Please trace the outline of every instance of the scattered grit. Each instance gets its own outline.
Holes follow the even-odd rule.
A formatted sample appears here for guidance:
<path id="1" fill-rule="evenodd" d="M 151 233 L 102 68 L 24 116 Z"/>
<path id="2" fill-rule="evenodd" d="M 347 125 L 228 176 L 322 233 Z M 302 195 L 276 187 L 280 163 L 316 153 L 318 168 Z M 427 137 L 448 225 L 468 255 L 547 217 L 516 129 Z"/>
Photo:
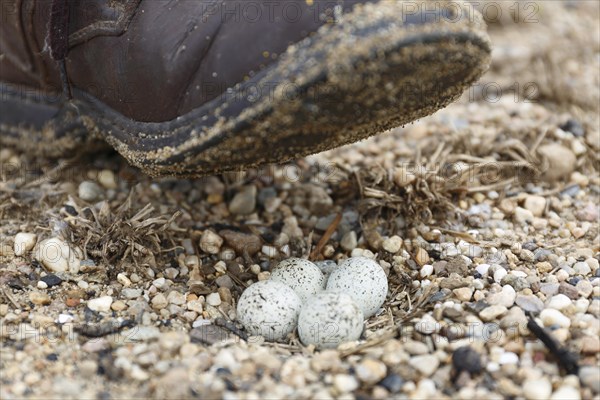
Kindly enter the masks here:
<path id="1" fill-rule="evenodd" d="M 0 215 L 0 397 L 5 398 L 391 398 L 464 398 L 588 399 L 600 397 L 600 291 L 598 197 L 600 191 L 598 110 L 599 14 L 596 2 L 540 2 L 539 23 L 502 21 L 489 27 L 496 47 L 493 67 L 482 83 L 458 103 L 418 123 L 365 142 L 283 166 L 192 181 L 148 180 L 110 153 L 98 155 L 90 165 L 76 159 L 50 162 L 1 148 Z M 324 352 L 302 346 L 294 333 L 280 343 L 268 343 L 241 330 L 235 315 L 237 298 L 251 282 L 268 279 L 271 267 L 290 256 L 337 262 L 353 255 L 373 258 L 386 270 L 390 288 L 382 311 L 368 319 L 362 339 Z M 485 100 L 480 87 L 491 82 L 504 90 L 498 101 Z M 520 90 L 533 81 L 537 91 Z"/>

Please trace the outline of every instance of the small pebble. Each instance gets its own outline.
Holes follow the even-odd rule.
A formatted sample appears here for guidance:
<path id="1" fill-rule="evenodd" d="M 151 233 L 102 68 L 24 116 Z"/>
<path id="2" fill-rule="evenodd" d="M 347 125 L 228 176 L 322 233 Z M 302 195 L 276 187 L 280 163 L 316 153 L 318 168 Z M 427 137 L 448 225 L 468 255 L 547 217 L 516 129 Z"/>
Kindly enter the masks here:
<path id="1" fill-rule="evenodd" d="M 546 200 L 543 196 L 530 195 L 526 197 L 524 204 L 524 208 L 528 210 L 536 217 L 540 217 L 543 215 L 546 205 Z"/>
<path id="2" fill-rule="evenodd" d="M 113 190 L 118 188 L 117 180 L 115 175 L 112 170 L 104 169 L 98 173 L 98 182 L 106 189 L 111 189 Z"/>
<path id="3" fill-rule="evenodd" d="M 600 373 L 598 365 L 592 365 L 590 366 L 582 366 L 579 371 L 579 377 L 583 385 L 591 389 L 596 394 L 600 393 Z"/>
<path id="4" fill-rule="evenodd" d="M 92 310 L 94 311 L 101 312 L 109 312 L 113 299 L 111 296 L 103 296 L 98 298 L 92 299 L 87 302 L 87 307 Z"/>
<path id="5" fill-rule="evenodd" d="M 532 312 L 537 313 L 544 309 L 544 303 L 537 296 L 533 295 L 522 295 L 520 294 L 516 296 L 515 303 L 524 311 Z"/>
<path id="6" fill-rule="evenodd" d="M 163 293 L 159 293 L 153 297 L 151 303 L 152 303 L 152 307 L 157 310 L 160 310 L 164 308 L 168 305 L 168 302 L 166 298 Z"/>
<path id="7" fill-rule="evenodd" d="M 261 251 L 264 255 L 270 258 L 275 258 L 278 254 L 278 250 L 277 248 L 272 246 L 264 245 L 263 247 L 262 245 Z"/>
<path id="8" fill-rule="evenodd" d="M 103 192 L 102 188 L 96 183 L 92 181 L 84 181 L 80 183 L 78 190 L 78 194 L 81 199 L 88 202 L 94 202 L 102 196 Z"/>
<path id="9" fill-rule="evenodd" d="M 578 262 L 573 265 L 573 268 L 576 274 L 586 276 L 590 274 L 591 274 L 591 269 L 587 262 Z"/>
<path id="10" fill-rule="evenodd" d="M 481 311 L 480 311 L 479 315 L 482 320 L 486 322 L 492 321 L 498 318 L 503 315 L 507 312 L 507 308 L 505 306 L 501 305 L 494 305 L 485 308 Z"/>
<path id="11" fill-rule="evenodd" d="M 50 298 L 47 294 L 42 292 L 33 291 L 29 293 L 29 299 L 33 304 L 38 305 L 47 305 L 51 303 L 51 299 Z"/>
<path id="12" fill-rule="evenodd" d="M 505 285 L 500 292 L 494 293 L 489 294 L 487 298 L 487 303 L 491 305 L 501 305 L 505 307 L 510 308 L 514 303 L 516 297 L 516 293 L 513 287 L 509 285 Z"/>
<path id="13" fill-rule="evenodd" d="M 409 361 L 409 365 L 419 371 L 423 376 L 428 377 L 432 375 L 437 369 L 439 365 L 439 360 L 437 356 L 429 354 L 412 357 Z"/>
<path id="14" fill-rule="evenodd" d="M 547 306 L 548 308 L 552 308 L 561 311 L 571 306 L 571 299 L 563 294 L 559 294 L 555 295 L 548 301 Z"/>
<path id="15" fill-rule="evenodd" d="M 232 214 L 237 215 L 246 215 L 250 214 L 255 211 L 256 204 L 257 190 L 256 186 L 252 185 L 247 185 L 249 186 L 242 187 L 235 195 L 229 204 L 229 210 Z"/>
<path id="16" fill-rule="evenodd" d="M 581 396 L 580 392 L 577 388 L 567 385 L 563 385 L 552 393 L 550 400 L 581 400 Z"/>
<path id="17" fill-rule="evenodd" d="M 200 241 L 199 245 L 201 250 L 208 254 L 218 254 L 222 245 L 225 240 L 211 230 L 205 230 L 202 235 Z"/>
<path id="18" fill-rule="evenodd" d="M 433 265 L 429 264 L 424 264 L 426 265 L 423 265 L 419 272 L 419 275 L 424 278 L 429 276 L 433 274 L 434 269 Z"/>
<path id="19" fill-rule="evenodd" d="M 387 372 L 387 368 L 385 364 L 378 360 L 375 360 L 371 358 L 367 358 L 355 367 L 356 375 L 361 381 L 369 385 L 372 385 L 382 380 L 386 376 Z"/>
<path id="20" fill-rule="evenodd" d="M 481 264 L 476 267 L 476 271 L 482 276 L 486 276 L 490 267 L 490 265 L 488 264 Z"/>
<path id="21" fill-rule="evenodd" d="M 347 251 L 351 251 L 355 249 L 356 248 L 358 243 L 357 238 L 356 232 L 352 231 L 348 231 L 342 238 L 340 242 L 340 246 L 345 250 Z"/>
<path id="22" fill-rule="evenodd" d="M 333 383 L 336 390 L 340 393 L 347 393 L 352 392 L 359 387 L 359 383 L 356 378 L 350 375 L 340 374 L 336 374 L 333 379 Z"/>
<path id="23" fill-rule="evenodd" d="M 125 274 L 121 273 L 120 273 L 118 274 L 117 275 L 117 281 L 120 283 L 125 287 L 127 287 L 131 286 L 132 282 L 131 281 Z"/>
<path id="24" fill-rule="evenodd" d="M 401 390 L 404 384 L 404 380 L 396 373 L 391 373 L 383 379 L 379 384 L 388 390 L 391 394 L 397 393 Z"/>
<path id="25" fill-rule="evenodd" d="M 534 217 L 533 213 L 529 210 L 520 207 L 516 207 L 514 214 L 514 220 L 521 225 L 526 224 L 533 222 L 534 218 Z"/>
<path id="26" fill-rule="evenodd" d="M 576 164 L 576 156 L 570 149 L 565 147 L 558 143 L 551 143 L 540 146 L 538 149 L 538 153 L 547 160 L 548 165 L 543 174 L 544 179 L 549 182 L 553 182 L 569 176 L 574 171 Z"/>
<path id="27" fill-rule="evenodd" d="M 510 352 L 506 351 L 501 354 L 499 359 L 498 362 L 500 365 L 511 365 L 518 364 L 519 360 L 519 359 L 518 355 L 513 352 Z"/>
<path id="28" fill-rule="evenodd" d="M 64 272 L 69 271 L 76 274 L 79 270 L 80 264 L 80 260 L 76 253 L 66 242 L 59 238 L 55 237 L 40 242 L 36 247 L 34 258 L 39 261 L 49 270 L 53 272 Z"/>
<path id="29" fill-rule="evenodd" d="M 552 393 L 552 386 L 549 380 L 546 377 L 536 378 L 537 379 L 526 380 L 523 384 L 523 394 L 527 400 L 544 400 L 549 398 Z"/>
<path id="30" fill-rule="evenodd" d="M 508 274 L 506 270 L 503 268 L 499 268 L 494 272 L 493 277 L 495 282 L 500 283 L 501 283 L 502 279 Z"/>
<path id="31" fill-rule="evenodd" d="M 569 328 L 571 325 L 571 320 L 559 311 L 551 308 L 543 309 L 540 314 L 540 318 L 545 327 L 549 327 L 555 325 L 556 325 L 562 328 Z"/>
<path id="32" fill-rule="evenodd" d="M 33 249 L 37 241 L 37 235 L 31 233 L 21 232 L 15 235 L 14 242 L 14 252 L 15 256 L 22 256 L 28 252 Z"/>
<path id="33" fill-rule="evenodd" d="M 221 304 L 221 299 L 219 294 L 217 293 L 211 293 L 206 297 L 206 301 L 209 305 L 217 307 L 218 306 Z"/>
<path id="34" fill-rule="evenodd" d="M 388 252 L 394 254 L 398 253 L 401 250 L 403 242 L 402 238 L 396 235 L 395 235 L 391 237 L 390 237 L 383 241 L 382 246 L 383 249 Z"/>

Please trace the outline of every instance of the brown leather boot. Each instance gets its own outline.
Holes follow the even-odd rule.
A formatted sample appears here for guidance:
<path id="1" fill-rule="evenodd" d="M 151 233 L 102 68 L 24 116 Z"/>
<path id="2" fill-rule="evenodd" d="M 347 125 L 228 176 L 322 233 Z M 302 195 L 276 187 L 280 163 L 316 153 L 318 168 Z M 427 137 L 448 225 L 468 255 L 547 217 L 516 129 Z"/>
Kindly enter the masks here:
<path id="1" fill-rule="evenodd" d="M 178 0 L 2 0 L 0 39 L 0 143 L 43 152 L 48 155 L 62 155 L 85 144 L 90 139 L 104 139 L 132 163 L 152 175 L 200 175 L 289 160 L 356 141 L 427 115 L 451 103 L 488 68 L 490 45 L 481 16 L 469 6 L 457 1 L 349 0 Z"/>

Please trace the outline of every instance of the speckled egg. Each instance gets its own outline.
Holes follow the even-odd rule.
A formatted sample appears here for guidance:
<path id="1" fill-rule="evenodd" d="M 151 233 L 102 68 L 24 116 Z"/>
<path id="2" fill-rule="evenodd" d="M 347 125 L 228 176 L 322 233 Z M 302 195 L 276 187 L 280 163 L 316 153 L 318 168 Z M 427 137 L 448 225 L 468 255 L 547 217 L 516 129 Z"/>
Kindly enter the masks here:
<path id="1" fill-rule="evenodd" d="M 237 318 L 242 324 L 250 335 L 262 336 L 269 341 L 277 341 L 283 339 L 296 328 L 299 314 L 301 309 L 302 303 L 297 294 L 289 286 L 277 281 L 268 280 L 255 283 L 248 287 L 241 295 L 237 307 Z"/>
<path id="2" fill-rule="evenodd" d="M 271 280 L 280 282 L 292 288 L 300 298 L 303 303 L 305 302 L 315 294 L 323 290 L 326 284 L 326 278 L 318 267 L 313 263 L 307 260 L 298 258 L 292 258 L 281 261 L 271 272 Z"/>
<path id="3" fill-rule="evenodd" d="M 304 345 L 314 344 L 319 349 L 335 348 L 342 343 L 359 339 L 362 332 L 364 320 L 363 313 L 358 304 L 348 294 L 333 292 L 321 292 L 312 297 L 303 307 L 298 320 L 298 331 L 300 339 Z"/>
<path id="4" fill-rule="evenodd" d="M 375 314 L 384 303 L 388 290 L 388 283 L 387 278 L 383 270 L 379 264 L 371 259 L 363 257 L 353 257 L 346 260 L 336 269 L 330 275 L 326 288 L 327 291 L 347 293 L 360 306 L 366 319 Z"/>

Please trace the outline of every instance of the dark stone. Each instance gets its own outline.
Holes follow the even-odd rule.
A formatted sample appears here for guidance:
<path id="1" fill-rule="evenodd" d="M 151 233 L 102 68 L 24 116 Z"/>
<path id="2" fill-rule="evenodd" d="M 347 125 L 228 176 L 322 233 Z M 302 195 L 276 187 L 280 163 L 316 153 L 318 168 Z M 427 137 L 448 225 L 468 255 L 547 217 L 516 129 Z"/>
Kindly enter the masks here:
<path id="1" fill-rule="evenodd" d="M 447 278 L 441 280 L 440 285 L 441 288 L 449 289 L 451 290 L 463 287 L 469 286 L 469 282 L 464 278 L 457 274 L 451 274 L 451 276 Z"/>
<path id="2" fill-rule="evenodd" d="M 536 250 L 537 250 L 538 246 L 533 242 L 525 242 L 527 243 L 523 243 L 522 248 L 533 252 Z"/>
<path id="3" fill-rule="evenodd" d="M 581 123 L 575 119 L 570 118 L 567 122 L 560 126 L 560 128 L 564 131 L 569 132 L 575 136 L 576 137 L 583 137 L 585 134 L 585 130 Z"/>
<path id="4" fill-rule="evenodd" d="M 572 285 L 572 286 L 576 286 L 578 282 L 583 278 L 580 277 L 573 277 L 568 280 L 568 283 Z"/>
<path id="5" fill-rule="evenodd" d="M 51 353 L 47 355 L 46 358 L 49 361 L 57 361 L 58 359 L 58 355 L 55 353 Z"/>
<path id="6" fill-rule="evenodd" d="M 434 272 L 436 276 L 442 277 L 446 277 L 449 275 L 446 269 L 446 267 L 448 263 L 447 261 L 437 261 L 433 263 Z"/>
<path id="7" fill-rule="evenodd" d="M 538 248 L 534 253 L 534 260 L 542 262 L 543 261 L 548 261 L 548 257 L 553 253 L 551 251 L 546 249 Z"/>
<path id="8" fill-rule="evenodd" d="M 394 373 L 391 373 L 382 380 L 379 384 L 386 389 L 391 393 L 398 393 L 401 389 L 404 384 L 404 380 L 398 375 Z"/>
<path id="9" fill-rule="evenodd" d="M 481 361 L 481 357 L 479 353 L 469 346 L 463 346 L 454 351 L 452 358 L 452 363 L 454 368 L 459 372 L 466 371 L 472 374 L 476 374 L 480 373 L 483 369 L 483 365 Z"/>
<path id="10" fill-rule="evenodd" d="M 42 281 L 47 284 L 48 287 L 51 287 L 59 285 L 62 283 L 62 279 L 59 277 L 53 274 L 49 274 L 41 278 L 41 282 Z"/>
<path id="11" fill-rule="evenodd" d="M 257 236 L 252 234 L 248 234 L 231 230 L 220 230 L 219 234 L 225 241 L 238 255 L 242 255 L 246 254 L 251 256 L 257 253 L 261 248 L 262 244 L 261 239 Z"/>
<path id="12" fill-rule="evenodd" d="M 65 205 L 64 208 L 67 213 L 72 216 L 77 216 L 78 214 L 77 210 L 72 206 L 70 205 Z"/>
<path id="13" fill-rule="evenodd" d="M 195 343 L 199 343 L 207 345 L 212 345 L 220 342 L 224 342 L 226 339 L 230 338 L 230 333 L 225 329 L 216 325 L 204 325 L 190 330 L 190 335 L 191 341 Z"/>
<path id="14" fill-rule="evenodd" d="M 472 303 L 468 303 L 464 304 L 465 308 L 476 314 L 477 314 L 485 308 L 489 306 L 490 305 L 483 300 L 479 300 L 479 301 Z"/>
<path id="15" fill-rule="evenodd" d="M 580 190 L 580 186 L 576 184 L 575 184 L 567 186 L 564 190 L 561 191 L 561 195 L 571 197 L 573 197 L 578 194 Z"/>
<path id="16" fill-rule="evenodd" d="M 564 282 L 561 282 L 559 286 L 558 293 L 563 294 L 568 297 L 572 300 L 575 300 L 579 298 L 579 294 L 577 289 L 573 286 L 568 283 Z"/>
<path id="17" fill-rule="evenodd" d="M 468 267 L 466 263 L 465 259 L 460 256 L 456 256 L 449 260 L 446 266 L 446 270 L 449 275 L 455 273 L 460 276 L 464 276 L 468 275 Z"/>
<path id="18" fill-rule="evenodd" d="M 272 198 L 277 197 L 277 190 L 273 187 L 267 187 L 259 190 L 257 198 L 258 202 L 259 205 L 264 206 L 266 200 Z"/>

